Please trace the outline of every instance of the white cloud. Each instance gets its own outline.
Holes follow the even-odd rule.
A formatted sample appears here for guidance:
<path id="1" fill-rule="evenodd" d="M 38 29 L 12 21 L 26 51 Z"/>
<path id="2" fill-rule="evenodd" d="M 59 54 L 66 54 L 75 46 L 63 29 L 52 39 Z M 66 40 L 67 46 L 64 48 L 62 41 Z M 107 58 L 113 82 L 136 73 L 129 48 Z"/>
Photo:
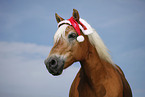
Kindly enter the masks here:
<path id="1" fill-rule="evenodd" d="M 11 95 L 11 97 L 58 97 L 67 97 L 68 95 L 70 86 L 79 68 L 73 66 L 65 70 L 64 70 L 63 74 L 57 77 L 55 77 L 49 74 L 46 69 L 44 64 L 44 60 L 47 56 L 49 52 L 51 47 L 43 46 L 29 43 L 11 42 L 12 43 L 6 42 L 0 42 L 0 87 L 0 96 L 4 97 L 8 97 L 6 96 Z"/>

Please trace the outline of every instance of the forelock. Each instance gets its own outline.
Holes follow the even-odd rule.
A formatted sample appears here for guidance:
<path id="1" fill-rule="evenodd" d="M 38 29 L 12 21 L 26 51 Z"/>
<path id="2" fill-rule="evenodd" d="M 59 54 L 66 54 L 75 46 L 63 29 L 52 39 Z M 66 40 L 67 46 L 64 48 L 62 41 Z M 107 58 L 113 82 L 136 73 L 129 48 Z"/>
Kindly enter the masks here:
<path id="1" fill-rule="evenodd" d="M 64 24 L 60 26 L 56 32 L 54 36 L 54 42 L 58 42 L 62 36 L 65 40 L 65 32 L 66 28 L 70 25 Z"/>

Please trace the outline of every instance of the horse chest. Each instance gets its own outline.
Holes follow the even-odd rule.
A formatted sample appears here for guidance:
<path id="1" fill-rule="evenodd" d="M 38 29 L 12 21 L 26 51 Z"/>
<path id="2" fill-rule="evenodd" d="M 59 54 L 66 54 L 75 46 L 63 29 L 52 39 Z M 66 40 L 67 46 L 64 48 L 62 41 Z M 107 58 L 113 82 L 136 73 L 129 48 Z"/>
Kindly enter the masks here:
<path id="1" fill-rule="evenodd" d="M 78 78 L 79 79 L 76 78 L 72 84 L 70 91 L 70 96 L 68 97 L 96 97 L 94 92 L 93 89 L 91 89 L 89 85 L 84 81 L 82 81 Z"/>
<path id="2" fill-rule="evenodd" d="M 72 84 L 70 91 L 69 97 L 104 97 L 106 92 L 105 88 L 101 85 L 96 88 L 98 89 L 94 89 L 89 83 L 88 80 L 84 78 L 84 76 L 80 74 L 80 70 L 77 75 Z"/>

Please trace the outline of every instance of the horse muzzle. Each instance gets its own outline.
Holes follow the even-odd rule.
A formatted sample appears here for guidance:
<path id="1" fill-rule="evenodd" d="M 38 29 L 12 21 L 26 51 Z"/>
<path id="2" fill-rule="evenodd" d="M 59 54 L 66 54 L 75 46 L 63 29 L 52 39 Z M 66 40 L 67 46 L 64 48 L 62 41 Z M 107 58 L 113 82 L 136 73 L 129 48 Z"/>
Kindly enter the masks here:
<path id="1" fill-rule="evenodd" d="M 49 72 L 50 73 L 55 76 L 60 75 L 62 73 L 64 65 L 64 60 L 56 56 L 50 56 L 52 57 L 48 57 L 44 62 L 46 66 L 46 67 Z"/>

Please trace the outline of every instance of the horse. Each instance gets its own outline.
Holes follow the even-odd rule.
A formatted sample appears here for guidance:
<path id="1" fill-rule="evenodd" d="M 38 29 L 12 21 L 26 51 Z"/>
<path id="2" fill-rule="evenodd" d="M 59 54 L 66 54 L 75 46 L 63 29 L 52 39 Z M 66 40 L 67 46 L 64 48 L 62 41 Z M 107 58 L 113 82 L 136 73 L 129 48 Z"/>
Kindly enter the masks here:
<path id="1" fill-rule="evenodd" d="M 56 13 L 55 14 L 56 19 L 58 23 L 58 29 L 55 34 L 54 37 L 54 45 L 51 50 L 48 56 L 45 60 L 44 62 L 48 71 L 53 75 L 56 76 L 61 75 L 64 69 L 65 69 L 75 62 L 79 61 L 81 66 L 71 86 L 69 94 L 69 97 L 132 97 L 132 92 L 129 84 L 125 77 L 124 73 L 123 72 L 120 67 L 115 64 L 112 60 L 107 48 L 98 34 L 85 20 L 80 18 L 79 13 L 76 9 L 73 9 L 73 13 L 71 18 L 67 20 L 66 20 L 61 17 Z"/>

